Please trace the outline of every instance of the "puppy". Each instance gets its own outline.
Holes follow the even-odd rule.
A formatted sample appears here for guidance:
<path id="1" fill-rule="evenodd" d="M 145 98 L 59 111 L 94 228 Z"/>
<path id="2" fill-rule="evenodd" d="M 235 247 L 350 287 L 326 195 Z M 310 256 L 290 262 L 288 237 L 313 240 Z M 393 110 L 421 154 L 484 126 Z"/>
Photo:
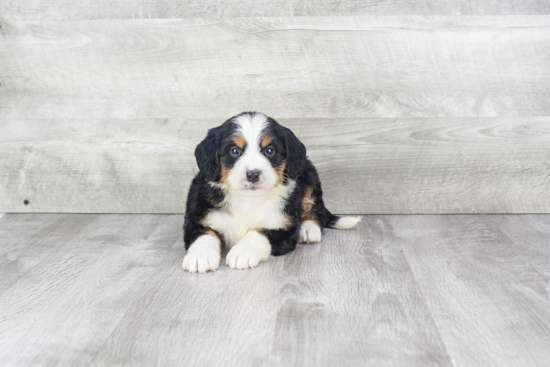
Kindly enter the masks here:
<path id="1" fill-rule="evenodd" d="M 350 229 L 361 220 L 355 217 L 338 217 L 332 214 L 324 207 L 321 185 L 316 169 L 306 156 L 306 148 L 290 130 L 280 125 L 273 119 L 257 112 L 245 112 L 231 118 L 218 127 L 209 130 L 206 138 L 196 147 L 195 155 L 200 171 L 193 180 L 188 195 L 184 225 L 184 242 L 187 253 L 183 261 L 183 269 L 191 273 L 213 271 L 219 267 L 222 243 L 230 249 L 226 257 L 226 265 L 233 269 L 253 268 L 273 255 L 279 256 L 295 249 L 297 242 L 316 243 L 320 241 L 323 228 Z"/>

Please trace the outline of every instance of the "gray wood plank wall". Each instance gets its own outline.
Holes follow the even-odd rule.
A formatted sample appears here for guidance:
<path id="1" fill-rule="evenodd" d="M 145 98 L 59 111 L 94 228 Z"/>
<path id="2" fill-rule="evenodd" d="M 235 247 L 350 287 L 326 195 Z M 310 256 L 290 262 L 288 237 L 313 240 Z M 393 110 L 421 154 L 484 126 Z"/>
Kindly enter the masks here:
<path id="1" fill-rule="evenodd" d="M 235 17 L 258 16 L 268 17 L 281 16 L 300 16 L 385 15 L 535 15 L 550 14 L 550 3 L 546 0 L 371 0 L 228 0 L 224 1 L 214 0 L 132 0 L 118 1 L 106 0 L 84 1 L 62 0 L 1 0 L 0 5 L 0 13 L 15 20 L 114 19 L 169 18 L 216 17 Z"/>
<path id="2" fill-rule="evenodd" d="M 209 128 L 246 109 L 264 112 L 294 130 L 308 148 L 308 154 L 320 171 L 329 208 L 338 213 L 542 213 L 550 211 L 550 63 L 550 2 L 485 1 L 293 2 L 194 2 L 154 1 L 70 3 L 66 0 L 32 1 L 0 0 L 0 212 L 183 213 L 188 184 L 197 170 L 192 152 Z"/>

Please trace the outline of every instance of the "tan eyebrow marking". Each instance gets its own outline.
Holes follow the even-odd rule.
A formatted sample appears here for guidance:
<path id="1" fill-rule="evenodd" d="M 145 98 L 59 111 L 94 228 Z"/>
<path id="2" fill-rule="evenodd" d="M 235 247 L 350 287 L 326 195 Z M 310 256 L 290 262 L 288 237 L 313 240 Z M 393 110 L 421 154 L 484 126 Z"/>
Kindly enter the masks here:
<path id="1" fill-rule="evenodd" d="M 236 146 L 240 148 L 240 149 L 244 149 L 245 145 L 245 142 L 243 138 L 239 136 L 234 136 L 232 139 L 232 140 Z"/>
<path id="2" fill-rule="evenodd" d="M 267 146 L 273 142 L 273 138 L 271 136 L 265 135 L 261 142 L 261 148 L 263 149 L 267 147 Z"/>

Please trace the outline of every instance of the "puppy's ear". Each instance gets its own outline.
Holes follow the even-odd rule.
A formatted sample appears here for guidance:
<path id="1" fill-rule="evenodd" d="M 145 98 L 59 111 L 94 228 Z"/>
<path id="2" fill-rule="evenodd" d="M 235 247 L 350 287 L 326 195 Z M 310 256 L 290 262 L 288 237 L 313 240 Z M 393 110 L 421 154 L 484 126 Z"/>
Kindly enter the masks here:
<path id="1" fill-rule="evenodd" d="M 218 128 L 209 129 L 207 136 L 195 149 L 195 155 L 198 166 L 201 172 L 206 178 L 209 181 L 213 181 L 217 179 L 219 175 L 221 166 L 220 165 L 218 155 L 220 141 L 217 135 Z"/>
<path id="2" fill-rule="evenodd" d="M 292 131 L 284 127 L 280 126 L 282 133 L 283 140 L 285 145 L 287 155 L 286 162 L 286 168 L 288 176 L 292 179 L 296 179 L 303 171 L 305 165 L 306 159 L 306 149 L 303 143 L 296 137 Z"/>

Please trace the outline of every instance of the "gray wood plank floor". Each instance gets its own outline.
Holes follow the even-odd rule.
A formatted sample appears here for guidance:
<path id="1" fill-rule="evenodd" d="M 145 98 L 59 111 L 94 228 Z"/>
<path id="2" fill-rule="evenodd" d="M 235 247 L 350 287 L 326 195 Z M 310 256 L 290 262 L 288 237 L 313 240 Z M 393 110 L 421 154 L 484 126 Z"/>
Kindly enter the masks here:
<path id="1" fill-rule="evenodd" d="M 321 244 L 299 246 L 296 252 L 269 260 L 254 270 L 234 271 L 222 265 L 218 272 L 201 275 L 184 273 L 180 268 L 183 256 L 182 215 L 124 215 L 10 214 L 0 217 L 0 366 L 55 365 L 234 366 L 358 366 L 550 366 L 550 215 L 366 215 L 356 230 L 346 231 L 326 230 Z"/>

